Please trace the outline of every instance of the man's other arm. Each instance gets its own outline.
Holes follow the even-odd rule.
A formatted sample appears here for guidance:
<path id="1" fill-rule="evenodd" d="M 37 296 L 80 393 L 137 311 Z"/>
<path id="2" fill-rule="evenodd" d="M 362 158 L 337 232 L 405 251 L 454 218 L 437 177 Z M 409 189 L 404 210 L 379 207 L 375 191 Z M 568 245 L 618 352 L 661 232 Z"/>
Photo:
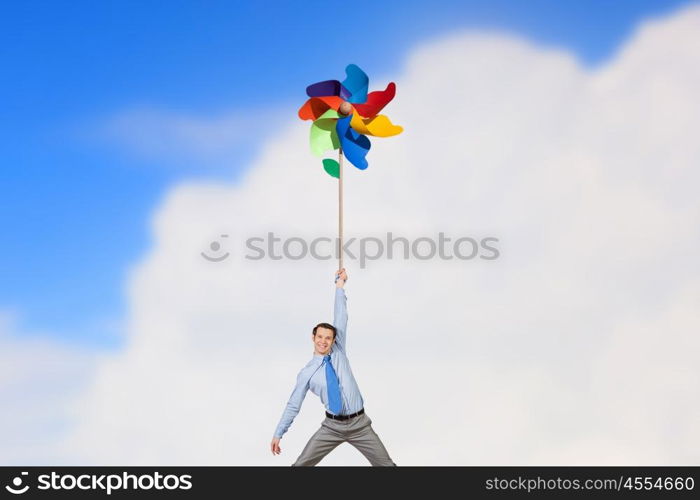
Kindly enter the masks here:
<path id="1" fill-rule="evenodd" d="M 304 369 L 298 374 L 296 384 L 294 389 L 283 412 L 282 416 L 274 433 L 271 447 L 273 454 L 278 454 L 281 450 L 279 447 L 279 442 L 282 437 L 287 431 L 291 425 L 294 419 L 298 414 L 309 387 L 308 375 Z"/>

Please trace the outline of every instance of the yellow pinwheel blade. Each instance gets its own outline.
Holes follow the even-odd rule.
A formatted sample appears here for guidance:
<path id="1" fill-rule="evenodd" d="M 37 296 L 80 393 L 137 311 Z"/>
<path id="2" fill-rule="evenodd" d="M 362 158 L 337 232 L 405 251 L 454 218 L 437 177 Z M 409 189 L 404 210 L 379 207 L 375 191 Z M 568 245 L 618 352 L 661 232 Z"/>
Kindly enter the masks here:
<path id="1" fill-rule="evenodd" d="M 392 124 L 389 118 L 385 115 L 377 115 L 376 117 L 364 119 L 356 111 L 352 116 L 350 123 L 350 126 L 357 132 L 362 134 L 380 137 L 387 137 L 400 134 L 404 129 L 400 126 Z"/>

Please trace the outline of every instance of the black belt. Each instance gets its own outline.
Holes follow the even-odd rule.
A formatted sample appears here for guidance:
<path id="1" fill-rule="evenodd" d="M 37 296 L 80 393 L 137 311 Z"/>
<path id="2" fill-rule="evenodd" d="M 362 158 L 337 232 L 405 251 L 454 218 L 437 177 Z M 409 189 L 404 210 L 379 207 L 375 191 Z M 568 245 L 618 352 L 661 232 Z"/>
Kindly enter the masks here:
<path id="1" fill-rule="evenodd" d="M 362 409 L 355 413 L 347 415 L 334 415 L 328 412 L 326 412 L 326 416 L 329 418 L 336 420 L 346 420 L 360 415 L 364 413 L 364 408 L 362 408 Z"/>

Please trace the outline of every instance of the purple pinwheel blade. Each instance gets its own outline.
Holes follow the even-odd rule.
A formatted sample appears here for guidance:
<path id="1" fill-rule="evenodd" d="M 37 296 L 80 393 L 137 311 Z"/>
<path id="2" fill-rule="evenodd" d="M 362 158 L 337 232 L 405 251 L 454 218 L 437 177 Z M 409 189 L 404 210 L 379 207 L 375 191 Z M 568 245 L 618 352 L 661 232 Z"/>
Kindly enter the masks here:
<path id="1" fill-rule="evenodd" d="M 310 85 L 307 87 L 306 92 L 309 97 L 339 96 L 341 89 L 341 83 L 337 80 L 329 80 L 325 81 L 319 82 Z"/>

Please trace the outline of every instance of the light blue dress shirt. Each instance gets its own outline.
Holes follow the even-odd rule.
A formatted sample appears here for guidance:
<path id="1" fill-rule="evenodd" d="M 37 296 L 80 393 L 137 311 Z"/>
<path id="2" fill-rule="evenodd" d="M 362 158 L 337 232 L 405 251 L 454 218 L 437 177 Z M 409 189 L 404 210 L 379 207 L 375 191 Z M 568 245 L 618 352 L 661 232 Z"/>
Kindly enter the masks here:
<path id="1" fill-rule="evenodd" d="M 335 294 L 334 315 L 333 325 L 336 329 L 336 338 L 330 352 L 332 365 L 338 377 L 341 392 L 342 406 L 341 414 L 352 414 L 363 408 L 363 399 L 356 381 L 352 373 L 346 351 L 346 331 L 348 318 L 345 292 L 343 288 L 336 288 Z M 308 390 L 319 396 L 327 411 L 333 413 L 329 409 L 325 370 L 323 363 L 324 356 L 314 353 L 313 357 L 299 373 L 297 377 L 296 385 L 291 395 L 274 434 L 276 438 L 281 438 L 288 429 L 299 411 Z"/>

